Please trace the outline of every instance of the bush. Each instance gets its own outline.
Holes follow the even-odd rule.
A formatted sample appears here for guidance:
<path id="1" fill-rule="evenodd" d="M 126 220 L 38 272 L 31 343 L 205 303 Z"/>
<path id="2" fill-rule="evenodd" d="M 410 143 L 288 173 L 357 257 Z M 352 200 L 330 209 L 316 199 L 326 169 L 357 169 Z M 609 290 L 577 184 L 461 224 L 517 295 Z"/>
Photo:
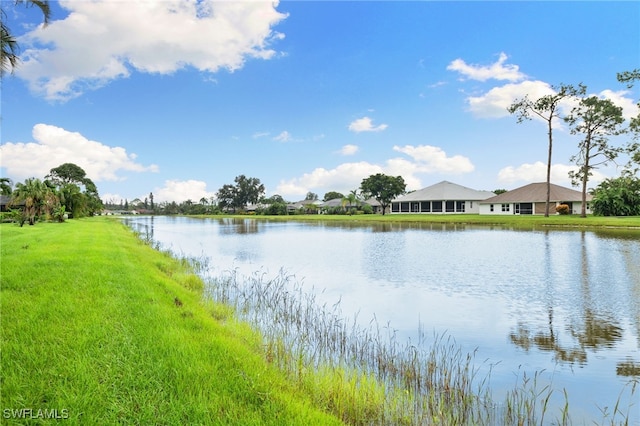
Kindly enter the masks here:
<path id="1" fill-rule="evenodd" d="M 569 206 L 566 204 L 561 204 L 556 206 L 556 212 L 561 215 L 567 215 L 571 213 Z"/>
<path id="2" fill-rule="evenodd" d="M 617 178 L 607 179 L 598 186 L 593 193 L 592 208 L 594 215 L 603 216 L 631 216 L 640 215 L 640 178 L 636 177 L 630 173 L 624 173 L 621 177 Z"/>

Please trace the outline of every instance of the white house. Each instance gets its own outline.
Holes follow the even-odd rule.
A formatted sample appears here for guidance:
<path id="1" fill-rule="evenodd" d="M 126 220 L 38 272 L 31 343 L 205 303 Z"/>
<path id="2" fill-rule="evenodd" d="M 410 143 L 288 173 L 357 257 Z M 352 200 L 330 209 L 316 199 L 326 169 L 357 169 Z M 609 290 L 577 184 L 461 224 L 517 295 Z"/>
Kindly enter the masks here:
<path id="1" fill-rule="evenodd" d="M 441 182 L 425 188 L 403 195 L 392 201 L 391 206 L 391 213 L 408 213 L 441 214 L 479 213 L 479 202 L 488 198 L 495 196 L 495 193 L 488 191 L 480 191 L 469 188 L 446 181 Z"/>
<path id="2" fill-rule="evenodd" d="M 500 215 L 511 214 L 524 215 L 545 214 L 547 187 L 546 182 L 529 184 L 501 194 L 484 200 L 479 203 L 479 213 L 489 215 Z M 571 213 L 576 214 L 581 213 L 582 199 L 582 193 L 578 191 L 553 184 L 550 184 L 550 214 L 556 214 L 556 206 L 562 204 L 568 205 Z M 587 193 L 587 205 L 586 212 L 591 213 L 589 203 L 593 197 Z"/>

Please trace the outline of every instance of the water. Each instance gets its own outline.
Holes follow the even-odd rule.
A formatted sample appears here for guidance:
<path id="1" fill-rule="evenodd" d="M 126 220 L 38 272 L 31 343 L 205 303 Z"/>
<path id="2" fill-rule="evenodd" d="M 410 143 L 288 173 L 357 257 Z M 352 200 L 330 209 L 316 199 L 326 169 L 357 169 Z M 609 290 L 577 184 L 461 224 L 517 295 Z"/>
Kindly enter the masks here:
<path id="1" fill-rule="evenodd" d="M 356 317 L 366 326 L 374 317 L 379 324 L 390 327 L 399 339 L 416 340 L 419 326 L 439 334 L 449 333 L 466 352 L 475 352 L 482 372 L 491 369 L 491 388 L 497 396 L 519 383 L 522 373 L 541 372 L 542 384 L 550 384 L 555 390 L 551 403 L 561 407 L 564 403 L 563 389 L 567 391 L 573 424 L 603 421 L 603 409 L 610 413 L 629 379 L 640 379 L 640 230 L 587 231 L 576 230 L 521 231 L 498 228 L 457 225 L 409 224 L 300 223 L 257 220 L 199 219 L 168 217 L 141 217 L 128 220 L 134 228 L 147 233 L 157 242 L 179 254 L 209 258 L 214 274 L 234 269 L 247 276 L 258 271 L 274 277 L 283 269 L 316 294 L 319 303 L 335 304 L 338 300 L 346 318 Z M 640 424 L 640 401 L 628 413 L 631 424 Z M 626 414 L 630 401 L 623 391 L 622 403 Z"/>

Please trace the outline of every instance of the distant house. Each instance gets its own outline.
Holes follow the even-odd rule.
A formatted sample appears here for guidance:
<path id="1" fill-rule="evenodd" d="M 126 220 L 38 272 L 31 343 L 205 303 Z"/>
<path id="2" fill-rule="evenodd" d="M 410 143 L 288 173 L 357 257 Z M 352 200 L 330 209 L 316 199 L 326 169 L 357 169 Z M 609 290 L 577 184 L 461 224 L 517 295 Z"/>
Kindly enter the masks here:
<path id="1" fill-rule="evenodd" d="M 287 212 L 292 213 L 298 211 L 303 211 L 306 213 L 314 213 L 319 209 L 322 204 L 322 200 L 303 200 L 287 204 Z M 316 207 L 310 207 L 314 205 Z"/>
<path id="2" fill-rule="evenodd" d="M 11 202 L 12 197 L 7 195 L 0 195 L 0 212 L 6 212 L 12 209 L 19 208 L 24 208 L 26 202 L 22 201 L 18 201 L 14 203 Z"/>
<path id="3" fill-rule="evenodd" d="M 495 196 L 495 193 L 488 191 L 479 191 L 446 181 L 445 181 L 430 186 L 401 196 L 392 201 L 391 206 L 391 213 L 412 213 L 435 214 L 444 214 L 479 213 L 479 202 L 488 198 Z"/>
<path id="4" fill-rule="evenodd" d="M 0 195 L 0 212 L 5 212 L 9 210 L 9 206 L 11 198 L 10 196 L 2 195 Z"/>
<path id="5" fill-rule="evenodd" d="M 320 209 L 324 211 L 334 208 L 349 208 L 349 204 L 341 198 L 336 198 L 324 202 L 319 205 Z M 365 205 L 370 205 L 374 213 L 381 213 L 381 206 L 379 202 L 373 198 L 365 200 L 358 200 L 350 207 L 361 209 Z"/>
<path id="6" fill-rule="evenodd" d="M 493 215 L 503 215 L 507 214 L 526 215 L 537 215 L 545 213 L 547 188 L 546 182 L 529 184 L 484 200 L 480 204 L 480 214 Z M 550 214 L 556 214 L 555 206 L 562 204 L 568 205 L 571 213 L 578 214 L 581 212 L 582 200 L 582 192 L 553 184 L 551 184 L 550 199 Z M 591 213 L 589 202 L 593 197 L 587 193 L 587 213 Z"/>

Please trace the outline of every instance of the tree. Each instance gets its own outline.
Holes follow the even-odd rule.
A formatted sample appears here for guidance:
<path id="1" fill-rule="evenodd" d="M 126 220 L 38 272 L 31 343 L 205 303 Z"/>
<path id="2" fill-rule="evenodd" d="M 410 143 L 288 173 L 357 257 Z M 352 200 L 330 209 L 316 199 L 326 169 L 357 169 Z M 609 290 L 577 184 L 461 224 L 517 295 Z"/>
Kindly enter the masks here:
<path id="1" fill-rule="evenodd" d="M 600 183 L 593 192 L 593 198 L 591 204 L 594 215 L 611 216 L 631 216 L 640 215 L 640 178 L 627 171 L 623 173 L 621 177 L 607 179 Z"/>
<path id="2" fill-rule="evenodd" d="M 262 203 L 267 204 L 272 204 L 279 203 L 286 204 L 286 203 L 282 196 L 278 194 L 274 194 L 274 195 L 268 198 L 263 198 Z"/>
<path id="3" fill-rule="evenodd" d="M 85 190 L 90 191 L 97 191 L 96 186 L 92 180 L 86 176 L 86 172 L 80 167 L 72 163 L 65 163 L 55 168 L 52 168 L 49 173 L 45 178 L 60 186 L 68 184 L 75 184 L 79 186 L 84 186 Z"/>
<path id="4" fill-rule="evenodd" d="M 240 175 L 235 178 L 235 181 L 237 190 L 236 197 L 236 205 L 241 208 L 245 208 L 249 204 L 256 204 L 265 191 L 265 188 L 258 178 L 247 177 L 244 175 Z"/>
<path id="5" fill-rule="evenodd" d="M 12 193 L 11 204 L 14 205 L 24 203 L 24 218 L 28 221 L 29 225 L 34 225 L 36 221 L 36 217 L 40 215 L 45 199 L 50 191 L 51 191 L 49 187 L 39 179 L 35 178 L 27 178 L 24 183 L 17 183 L 15 189 Z"/>
<path id="6" fill-rule="evenodd" d="M 578 143 L 579 153 L 571 157 L 571 161 L 579 166 L 579 171 L 569 173 L 575 185 L 580 181 L 582 185 L 582 199 L 581 216 L 586 218 L 586 201 L 587 185 L 591 171 L 598 166 L 615 160 L 622 149 L 610 145 L 607 137 L 622 133 L 620 126 L 624 120 L 621 107 L 617 106 L 609 99 L 601 99 L 595 96 L 580 99 L 579 103 L 564 119 L 569 125 L 571 129 L 571 134 L 581 134 L 585 137 Z"/>
<path id="7" fill-rule="evenodd" d="M 55 168 L 52 168 L 46 178 L 49 181 L 53 183 L 64 196 L 61 196 L 61 202 L 65 206 L 66 212 L 70 213 L 73 217 L 80 217 L 94 214 L 103 208 L 103 204 L 99 196 L 97 188 L 93 181 L 86 176 L 86 172 L 80 167 L 72 163 L 65 163 Z"/>
<path id="8" fill-rule="evenodd" d="M 12 183 L 11 179 L 2 177 L 4 178 L 0 178 L 0 195 L 11 195 L 12 191 Z"/>
<path id="9" fill-rule="evenodd" d="M 541 97 L 534 101 L 530 100 L 527 95 L 521 99 L 517 99 L 508 109 L 509 113 L 516 114 L 518 123 L 521 123 L 526 120 L 531 120 L 533 114 L 545 121 L 547 125 L 548 147 L 546 178 L 546 194 L 545 217 L 549 217 L 551 184 L 551 174 L 553 143 L 553 122 L 561 118 L 559 108 L 562 101 L 569 97 L 583 96 L 586 92 L 586 87 L 580 84 L 578 88 L 568 85 L 561 85 L 558 87 L 552 87 L 556 93 L 552 95 L 546 95 Z"/>
<path id="10" fill-rule="evenodd" d="M 305 197 L 305 201 L 315 201 L 319 198 L 317 194 L 312 192 L 308 192 Z"/>
<path id="11" fill-rule="evenodd" d="M 374 198 L 380 203 L 383 216 L 385 213 L 386 209 L 393 199 L 405 192 L 406 186 L 403 178 L 399 176 L 394 177 L 378 173 L 362 180 L 360 188 L 362 193 L 368 195 L 364 198 Z"/>
<path id="12" fill-rule="evenodd" d="M 632 139 L 627 146 L 626 150 L 630 158 L 630 159 L 625 168 L 632 173 L 638 173 L 640 170 L 640 99 L 636 105 L 637 105 L 639 112 L 637 116 L 631 118 L 628 128 L 629 132 L 633 134 Z M 617 74 L 618 81 L 626 84 L 627 88 L 632 88 L 636 82 L 640 81 L 640 69 L 635 69 L 632 71 L 627 71 Z"/>
<path id="13" fill-rule="evenodd" d="M 220 208 L 225 209 L 232 209 L 235 214 L 236 208 L 244 208 L 249 204 L 255 204 L 263 196 L 265 189 L 264 185 L 260 183 L 260 179 L 248 177 L 244 175 L 239 175 L 234 179 L 235 185 L 226 184 L 218 191 L 217 196 Z"/>
<path id="14" fill-rule="evenodd" d="M 150 192 L 149 196 L 150 208 L 153 212 L 155 208 L 154 203 L 154 197 L 152 192 Z"/>
<path id="15" fill-rule="evenodd" d="M 235 214 L 237 203 L 236 205 L 237 194 L 237 189 L 234 185 L 226 184 L 218 190 L 216 195 L 218 200 L 218 205 L 222 210 L 228 209 L 232 209 Z"/>
<path id="16" fill-rule="evenodd" d="M 344 198 L 344 195 L 342 193 L 334 191 L 331 191 L 324 194 L 323 201 L 325 202 L 334 199 L 340 199 Z"/>
<path id="17" fill-rule="evenodd" d="M 342 198 L 342 206 L 348 205 L 348 213 L 351 214 L 352 212 L 352 206 L 358 202 L 358 199 L 357 190 L 352 190 L 348 195 Z"/>
<path id="18" fill-rule="evenodd" d="M 0 45 L 1 49 L 0 78 L 6 72 L 10 70 L 12 72 L 17 67 L 19 60 L 19 47 L 15 38 L 6 24 L 6 12 L 0 7 Z M 28 6 L 35 6 L 39 8 L 43 15 L 43 25 L 47 25 L 51 16 L 50 6 L 48 1 L 34 0 L 14 0 L 14 6 L 24 3 Z"/>
<path id="19" fill-rule="evenodd" d="M 68 183 L 59 188 L 60 200 L 61 204 L 65 207 L 65 211 L 73 218 L 82 217 L 86 214 L 87 206 L 87 200 L 78 185 L 72 183 Z"/>

